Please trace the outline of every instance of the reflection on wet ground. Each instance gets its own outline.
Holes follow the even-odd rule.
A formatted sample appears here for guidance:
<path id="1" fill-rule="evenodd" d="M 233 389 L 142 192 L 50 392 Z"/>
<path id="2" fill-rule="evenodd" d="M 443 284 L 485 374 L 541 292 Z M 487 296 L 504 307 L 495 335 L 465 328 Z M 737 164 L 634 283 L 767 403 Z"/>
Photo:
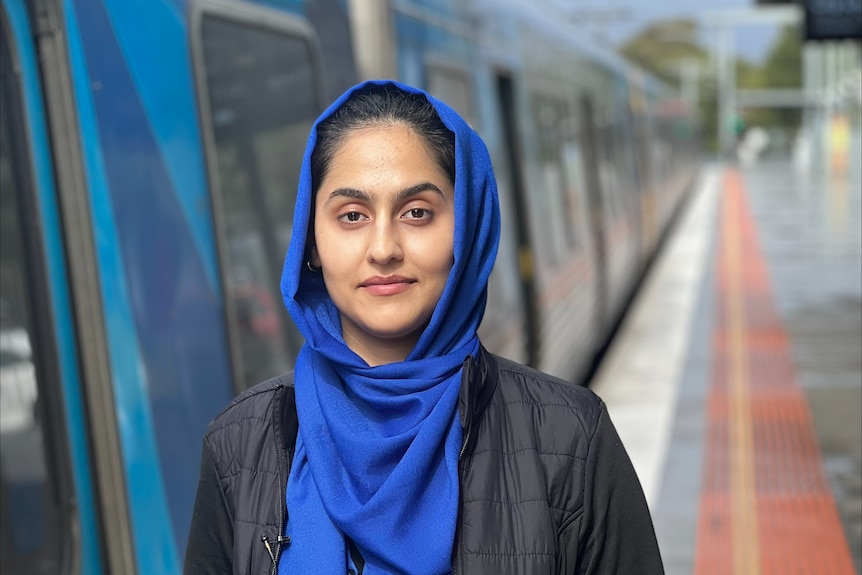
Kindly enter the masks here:
<path id="1" fill-rule="evenodd" d="M 776 304 L 791 339 L 798 380 L 808 397 L 826 469 L 845 529 L 857 572 L 862 572 L 862 197 L 860 181 L 838 180 L 797 175 L 789 165 L 776 163 L 744 172 L 752 212 L 758 223 L 761 248 L 768 263 Z"/>

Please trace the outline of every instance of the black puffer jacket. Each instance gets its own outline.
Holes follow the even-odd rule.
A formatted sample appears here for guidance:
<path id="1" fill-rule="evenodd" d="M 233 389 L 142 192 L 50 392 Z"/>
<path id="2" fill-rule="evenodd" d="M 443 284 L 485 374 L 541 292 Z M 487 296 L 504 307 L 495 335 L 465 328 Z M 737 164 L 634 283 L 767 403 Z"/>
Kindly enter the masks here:
<path id="1" fill-rule="evenodd" d="M 460 464 L 461 506 L 453 562 L 455 574 L 655 574 L 663 571 L 652 523 L 639 481 L 601 400 L 587 390 L 482 351 L 479 363 L 465 362 L 459 410 L 465 434 Z M 282 376 L 255 386 L 237 397 L 212 423 L 204 439 L 201 473 L 185 560 L 185 574 L 273 574 L 282 543 L 279 537 L 286 521 L 284 494 L 297 428 L 291 376 Z"/>

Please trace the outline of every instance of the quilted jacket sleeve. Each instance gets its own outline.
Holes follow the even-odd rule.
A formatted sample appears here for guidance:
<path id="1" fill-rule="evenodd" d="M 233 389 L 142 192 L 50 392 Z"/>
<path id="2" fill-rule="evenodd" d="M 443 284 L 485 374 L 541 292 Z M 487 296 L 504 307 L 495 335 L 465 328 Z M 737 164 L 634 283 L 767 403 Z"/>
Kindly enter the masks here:
<path id="1" fill-rule="evenodd" d="M 233 523 L 215 464 L 205 438 L 202 454 L 198 486 L 193 511 L 183 570 L 184 575 L 197 575 L 201 574 L 214 575 L 228 575 L 232 574 L 233 550 Z"/>
<path id="2" fill-rule="evenodd" d="M 584 511 L 580 524 L 577 574 L 603 574 L 652 575 L 664 573 L 662 562 L 650 514 L 642 488 L 629 457 L 603 405 L 602 410 L 588 451 L 585 474 L 584 499 Z"/>

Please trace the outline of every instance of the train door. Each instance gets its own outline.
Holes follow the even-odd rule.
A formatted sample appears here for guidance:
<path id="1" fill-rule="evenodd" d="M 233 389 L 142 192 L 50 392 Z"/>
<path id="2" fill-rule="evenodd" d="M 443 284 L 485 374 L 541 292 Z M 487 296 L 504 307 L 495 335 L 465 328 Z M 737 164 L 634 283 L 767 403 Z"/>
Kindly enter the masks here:
<path id="1" fill-rule="evenodd" d="M 539 345 L 540 324 L 534 273 L 533 258 L 530 245 L 530 238 L 524 180 L 521 146 L 517 124 L 517 111 L 513 81 L 510 75 L 499 72 L 496 76 L 496 91 L 501 117 L 502 135 L 501 139 L 505 152 L 505 167 L 499 175 L 510 183 L 514 210 L 521 292 L 524 312 L 527 347 L 527 365 L 538 366 L 540 352 Z"/>
<path id="2" fill-rule="evenodd" d="M 588 205 L 583 156 L 581 148 L 579 119 L 567 100 L 565 90 L 558 90 L 535 81 L 529 95 L 533 137 L 531 195 L 532 216 L 534 224 L 538 226 L 536 257 L 541 316 L 542 370 L 569 380 L 581 381 L 589 359 L 593 356 L 596 344 L 593 316 L 595 309 L 595 267 L 590 228 L 584 208 Z"/>
<path id="3" fill-rule="evenodd" d="M 55 182 L 56 164 L 50 149 L 48 123 L 38 65 L 49 66 L 33 39 L 47 39 L 36 33 L 24 1 L 3 0 L 0 12 L 0 573 L 9 574 L 101 573 L 102 569 L 102 521 L 97 518 L 95 483 L 91 471 L 91 444 L 87 434 L 87 414 L 80 388 L 81 376 L 70 284 Z"/>

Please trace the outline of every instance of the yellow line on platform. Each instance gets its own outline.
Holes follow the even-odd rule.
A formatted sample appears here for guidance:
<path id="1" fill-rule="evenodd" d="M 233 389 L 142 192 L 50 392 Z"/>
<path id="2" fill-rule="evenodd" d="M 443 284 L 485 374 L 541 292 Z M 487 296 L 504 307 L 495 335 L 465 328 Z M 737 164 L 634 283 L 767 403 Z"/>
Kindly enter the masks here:
<path id="1" fill-rule="evenodd" d="M 743 242 L 741 225 L 743 188 L 739 173 L 727 173 L 725 182 L 723 230 L 723 247 L 725 254 L 727 350 L 728 355 L 729 435 L 729 451 L 731 501 L 732 509 L 731 518 L 733 574 L 756 574 L 760 572 L 760 554 L 754 460 L 750 389 L 748 375 L 748 357 L 746 345 L 745 294 L 743 259 Z"/>

